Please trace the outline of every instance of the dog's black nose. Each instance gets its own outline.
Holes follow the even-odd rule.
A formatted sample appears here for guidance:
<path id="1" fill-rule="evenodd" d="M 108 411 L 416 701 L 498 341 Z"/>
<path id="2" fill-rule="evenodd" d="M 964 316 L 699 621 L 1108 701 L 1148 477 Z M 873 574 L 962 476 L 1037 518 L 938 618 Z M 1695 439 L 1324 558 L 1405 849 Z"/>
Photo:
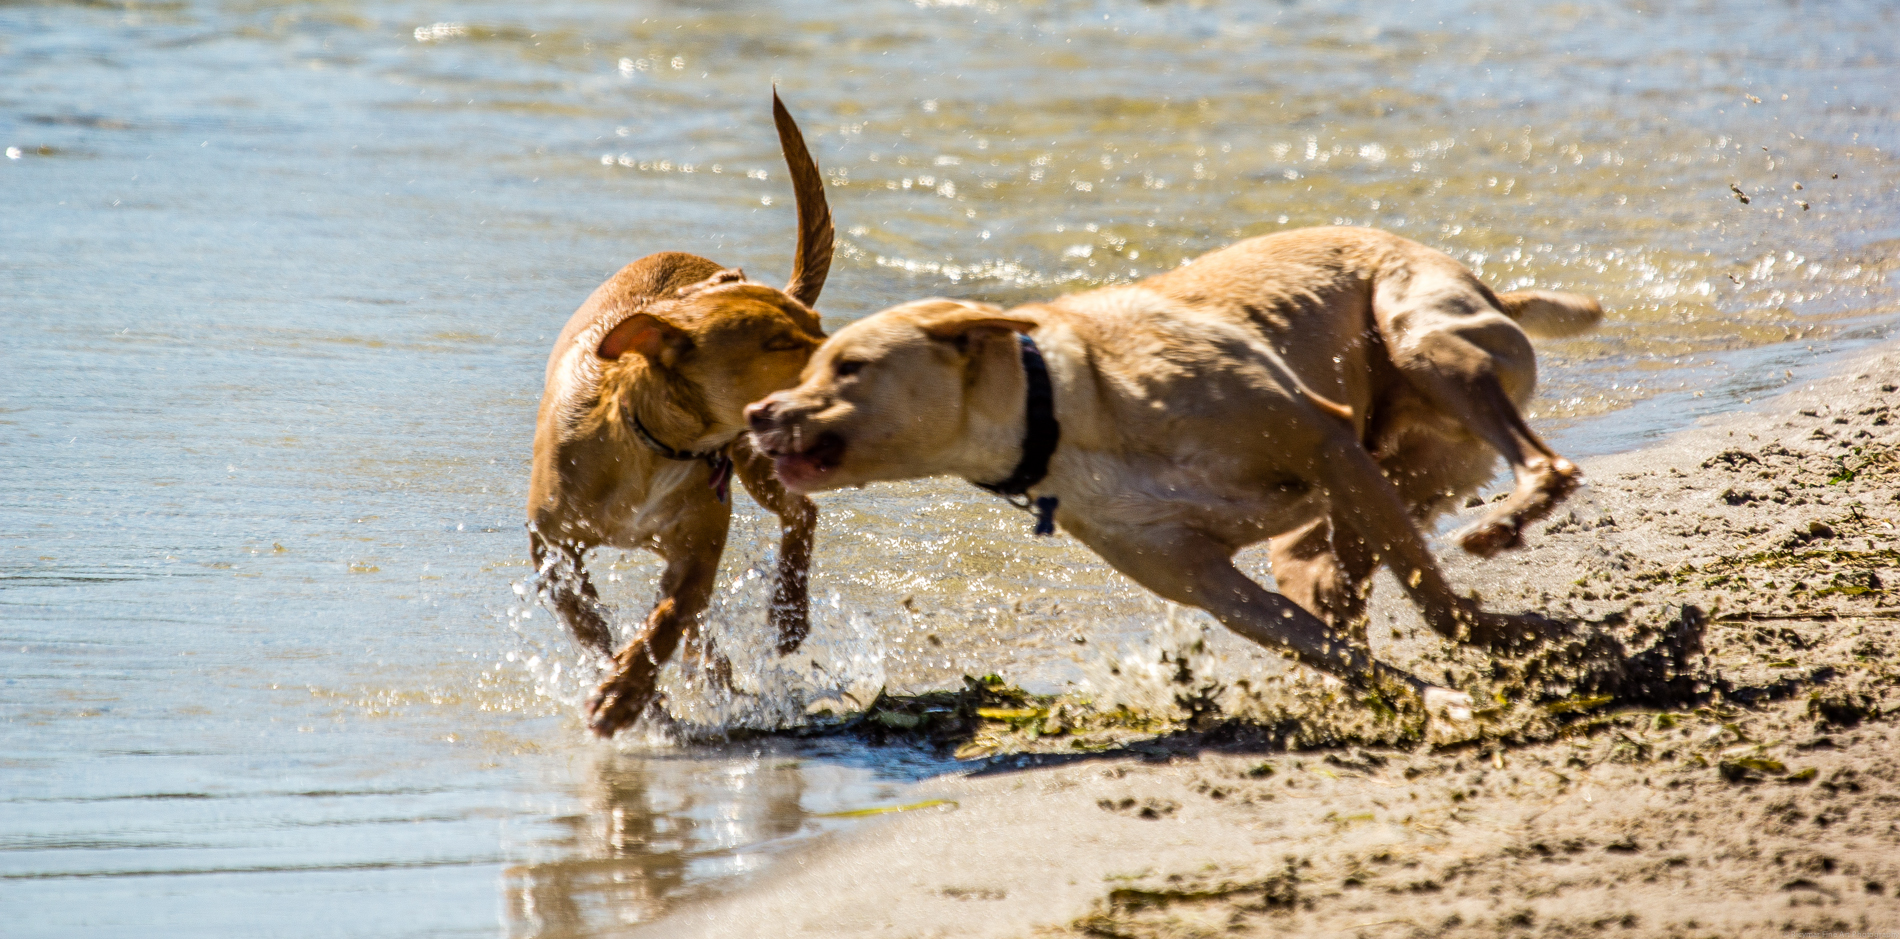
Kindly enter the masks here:
<path id="1" fill-rule="evenodd" d="M 775 402 L 769 397 L 760 401 L 747 406 L 745 410 L 748 425 L 751 430 L 757 432 L 765 432 L 773 429 Z"/>

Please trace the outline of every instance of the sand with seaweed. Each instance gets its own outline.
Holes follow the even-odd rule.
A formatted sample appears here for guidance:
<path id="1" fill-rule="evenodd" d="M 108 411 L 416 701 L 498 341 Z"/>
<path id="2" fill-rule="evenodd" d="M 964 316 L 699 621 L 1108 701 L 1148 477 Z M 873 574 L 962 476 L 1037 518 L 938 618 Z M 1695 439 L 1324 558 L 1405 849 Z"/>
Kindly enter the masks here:
<path id="1" fill-rule="evenodd" d="M 1198 672 L 1193 648 L 1175 650 L 1171 705 L 1137 708 L 1104 695 L 1031 696 L 990 677 L 932 695 L 887 699 L 804 732 L 855 734 L 888 744 L 961 752 L 972 771 L 937 780 L 924 802 L 790 859 L 743 891 L 684 910 L 653 928 L 664 935 L 1093 936 L 1337 935 L 1350 936 L 1900 936 L 1900 551 L 1900 351 L 1889 347 L 1743 414 L 1731 415 L 1652 448 L 1587 462 L 1588 487 L 1503 559 L 1446 558 L 1452 576 L 1494 608 L 1539 610 L 1579 625 L 1578 637 L 1516 661 L 1451 648 L 1428 634 L 1389 580 L 1376 589 L 1371 636 L 1383 656 L 1476 692 L 1485 704 L 1469 725 L 1432 724 L 1394 698 L 1354 694 L 1296 670 L 1258 680 Z"/>

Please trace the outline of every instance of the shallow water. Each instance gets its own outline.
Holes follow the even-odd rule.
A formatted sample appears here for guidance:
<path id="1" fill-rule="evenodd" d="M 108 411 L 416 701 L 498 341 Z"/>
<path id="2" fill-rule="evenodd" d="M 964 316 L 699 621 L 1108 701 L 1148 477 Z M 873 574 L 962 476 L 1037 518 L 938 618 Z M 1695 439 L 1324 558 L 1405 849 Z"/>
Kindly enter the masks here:
<path id="1" fill-rule="evenodd" d="M 510 589 L 527 573 L 520 510 L 541 362 L 565 315 L 613 268 L 653 249 L 693 250 L 766 277 L 787 269 L 792 218 L 765 94 L 778 81 L 831 179 L 841 252 L 822 305 L 834 326 L 902 299 L 940 293 L 1009 301 L 1139 277 L 1249 234 L 1337 221 L 1384 226 L 1453 252 L 1498 287 L 1557 286 L 1601 295 L 1613 313 L 1595 335 L 1546 345 L 1538 421 L 1573 456 L 1621 450 L 1796 380 L 1838 350 L 1886 336 L 1900 299 L 1900 121 L 1900 10 L 1884 3 L 1266 3 L 980 2 L 383 4 L 0 3 L 0 315 L 0 897 L 9 935 L 599 935 L 638 922 L 852 822 L 824 814 L 912 800 L 942 764 L 853 749 L 671 747 L 657 731 L 609 746 L 588 741 L 573 714 L 588 673 L 553 623 Z M 771 527 L 746 508 L 712 625 L 761 697 L 736 709 L 796 714 L 811 696 L 948 683 L 967 670 L 1050 687 L 1079 676 L 1076 656 L 1156 629 L 1166 612 L 1064 539 L 1030 542 L 1022 516 L 964 487 L 930 482 L 827 496 L 819 549 L 817 635 L 802 661 L 775 663 L 757 650 Z M 657 568 L 639 556 L 616 562 L 610 597 L 638 617 Z M 681 692 L 682 716 L 717 726 L 735 709 Z"/>

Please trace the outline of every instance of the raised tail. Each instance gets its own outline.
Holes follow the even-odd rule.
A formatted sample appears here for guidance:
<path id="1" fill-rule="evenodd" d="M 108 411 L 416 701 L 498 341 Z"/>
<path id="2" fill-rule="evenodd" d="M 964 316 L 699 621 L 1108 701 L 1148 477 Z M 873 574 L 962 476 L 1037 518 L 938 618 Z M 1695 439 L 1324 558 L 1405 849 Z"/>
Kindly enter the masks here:
<path id="1" fill-rule="evenodd" d="M 1603 309 L 1596 299 L 1576 294 L 1538 290 L 1525 290 L 1497 294 L 1497 298 L 1504 312 L 1533 338 L 1563 338 L 1582 334 L 1596 325 L 1603 318 Z"/>
<path id="2" fill-rule="evenodd" d="M 793 185 L 798 219 L 797 243 L 791 277 L 784 291 L 808 306 L 814 306 L 826 280 L 833 255 L 833 225 L 824 190 L 824 182 L 818 166 L 809 153 L 801 132 L 773 88 L 774 119 Z"/>

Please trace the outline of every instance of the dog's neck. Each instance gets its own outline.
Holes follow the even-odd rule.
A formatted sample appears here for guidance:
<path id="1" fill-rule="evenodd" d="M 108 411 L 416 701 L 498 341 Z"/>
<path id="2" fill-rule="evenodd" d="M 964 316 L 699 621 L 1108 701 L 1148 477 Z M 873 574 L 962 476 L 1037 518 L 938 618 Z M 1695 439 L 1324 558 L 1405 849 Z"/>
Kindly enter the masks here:
<path id="1" fill-rule="evenodd" d="M 1025 386 L 1023 424 L 1019 458 L 1009 477 L 993 482 L 978 482 L 981 488 L 1010 498 L 1024 495 L 1047 476 L 1051 457 L 1060 440 L 1060 423 L 1055 419 L 1052 381 L 1047 364 L 1037 344 L 1027 333 L 1016 337 Z"/>
<path id="2" fill-rule="evenodd" d="M 1010 334 L 986 339 L 973 367 L 980 371 L 971 387 L 965 410 L 966 428 L 949 457 L 952 473 L 979 485 L 995 484 L 1011 477 L 1023 457 L 1028 414 L 1026 399 L 1028 382 L 1017 337 Z"/>

